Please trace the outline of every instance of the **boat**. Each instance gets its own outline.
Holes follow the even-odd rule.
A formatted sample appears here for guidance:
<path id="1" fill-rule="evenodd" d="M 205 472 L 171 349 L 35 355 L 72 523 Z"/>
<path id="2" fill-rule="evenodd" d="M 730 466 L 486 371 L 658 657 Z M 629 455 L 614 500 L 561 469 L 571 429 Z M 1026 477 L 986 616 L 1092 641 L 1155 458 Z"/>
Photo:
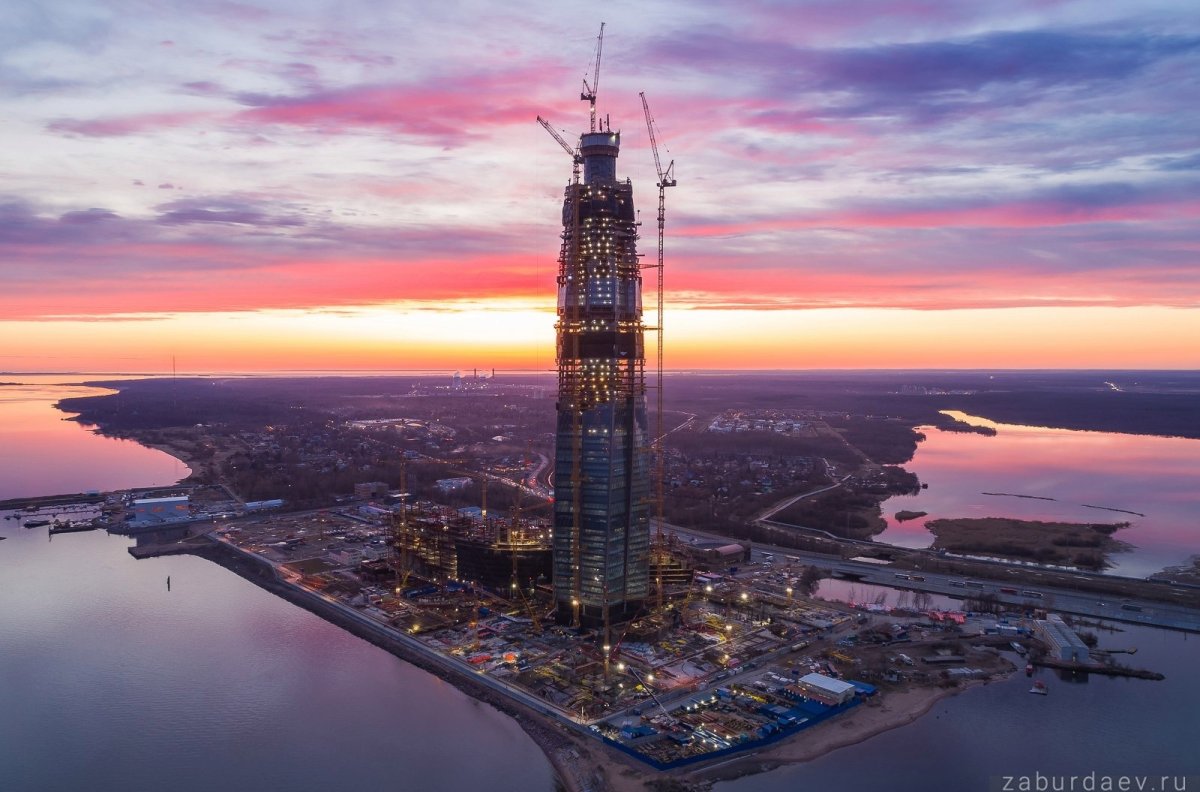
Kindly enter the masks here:
<path id="1" fill-rule="evenodd" d="M 1019 654 L 1019 655 L 1024 656 L 1027 651 L 1025 647 L 1019 643 L 1015 641 L 1010 643 L 1011 648 Z"/>
<path id="2" fill-rule="evenodd" d="M 25 528 L 33 528 L 51 525 L 51 520 L 47 519 L 32 519 L 24 522 L 23 524 Z"/>
<path id="3" fill-rule="evenodd" d="M 1025 672 L 1027 676 L 1032 676 L 1034 671 L 1034 667 L 1031 663 L 1027 663 L 1025 668 Z"/>
<path id="4" fill-rule="evenodd" d="M 1048 695 L 1048 689 L 1044 682 L 1038 680 L 1033 683 L 1033 685 L 1028 692 L 1033 694 L 1044 695 Z"/>

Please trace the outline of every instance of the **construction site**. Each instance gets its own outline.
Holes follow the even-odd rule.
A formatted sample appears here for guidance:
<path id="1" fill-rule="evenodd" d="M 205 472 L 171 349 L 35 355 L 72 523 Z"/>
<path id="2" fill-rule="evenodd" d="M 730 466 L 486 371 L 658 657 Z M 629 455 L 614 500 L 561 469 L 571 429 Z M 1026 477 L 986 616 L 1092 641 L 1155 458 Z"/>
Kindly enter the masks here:
<path id="1" fill-rule="evenodd" d="M 448 491 L 477 476 L 484 485 L 481 506 L 456 509 L 435 500 L 413 501 L 401 472 L 398 491 L 384 484 L 358 484 L 354 506 L 289 514 L 249 515 L 215 523 L 204 537 L 271 569 L 271 575 L 347 623 L 494 689 L 573 730 L 583 733 L 658 769 L 680 767 L 781 739 L 850 709 L 877 691 L 871 681 L 845 681 L 848 674 L 884 680 L 883 667 L 864 669 L 848 634 L 875 628 L 874 617 L 806 596 L 805 569 L 791 560 L 755 567 L 749 544 L 687 540 L 667 530 L 664 516 L 663 315 L 665 191 L 676 184 L 673 161 L 662 167 L 654 118 L 644 92 L 640 97 L 657 177 L 657 255 L 645 264 L 637 251 L 638 225 L 631 182 L 616 175 L 621 136 L 596 109 L 605 28 L 600 28 L 591 75 L 584 78 L 580 98 L 588 103 L 588 127 L 573 145 L 543 118 L 537 119 L 571 159 L 571 176 L 564 190 L 557 276 L 556 428 L 550 517 L 535 517 L 523 501 L 536 477 L 528 461 L 510 483 L 514 495 L 503 516 L 488 512 L 486 483 L 499 477 L 467 470 L 438 483 Z M 993 650 L 962 646 L 960 621 L 930 626 L 980 676 L 1009 669 Z M 650 269 L 656 287 L 654 323 L 643 320 L 643 281 Z M 930 680 L 925 672 L 897 670 L 893 657 L 891 684 Z M 646 331 L 657 334 L 651 381 L 647 383 Z"/>
<path id="2" fill-rule="evenodd" d="M 645 264 L 637 251 L 638 225 L 632 183 L 616 175 L 621 136 L 596 109 L 605 29 L 601 24 L 591 74 L 584 78 L 580 98 L 588 104 L 588 127 L 573 145 L 543 117 L 536 119 L 571 158 L 571 177 L 564 190 L 557 281 L 557 395 L 552 517 L 547 521 L 525 518 L 521 485 L 505 518 L 489 515 L 486 500 L 478 510 L 452 510 L 429 501 L 410 504 L 403 480 L 388 504 L 338 512 L 244 520 L 216 531 L 220 540 L 269 562 L 285 580 L 385 627 L 403 640 L 490 681 L 495 686 L 659 769 L 701 761 L 787 735 L 851 708 L 876 689 L 866 682 L 841 682 L 839 669 L 809 651 L 812 643 L 856 622 L 850 611 L 800 596 L 800 568 L 791 565 L 738 579 L 738 567 L 751 560 L 748 544 L 698 545 L 667 534 L 663 514 L 663 291 L 666 188 L 676 186 L 673 160 L 664 169 L 648 99 L 640 95 L 657 176 L 657 257 Z M 654 325 L 644 322 L 642 290 L 647 270 L 652 270 L 656 287 Z M 653 383 L 647 384 L 646 331 L 657 334 Z M 655 391 L 656 410 L 648 410 L 648 391 Z"/>
<path id="3" fill-rule="evenodd" d="M 662 555 L 670 560 L 653 593 L 652 602 L 639 617 L 616 624 L 577 628 L 555 622 L 556 589 L 547 577 L 551 548 L 546 526 L 495 518 L 466 518 L 456 510 L 428 502 L 408 504 L 402 500 L 387 519 L 378 506 L 299 514 L 248 516 L 220 524 L 205 537 L 269 565 L 281 581 L 376 626 L 398 640 L 487 683 L 548 715 L 658 769 L 688 765 L 781 739 L 850 709 L 877 691 L 918 684 L 938 685 L 1012 670 L 996 649 L 1006 646 L 1012 635 L 989 638 L 986 624 L 960 614 L 935 621 L 926 613 L 868 615 L 844 605 L 811 599 L 801 594 L 803 568 L 788 562 L 747 567 L 742 546 L 704 547 L 684 541 L 668 542 Z M 946 658 L 919 666 L 886 647 L 913 641 L 910 629 L 929 642 L 929 654 Z"/>

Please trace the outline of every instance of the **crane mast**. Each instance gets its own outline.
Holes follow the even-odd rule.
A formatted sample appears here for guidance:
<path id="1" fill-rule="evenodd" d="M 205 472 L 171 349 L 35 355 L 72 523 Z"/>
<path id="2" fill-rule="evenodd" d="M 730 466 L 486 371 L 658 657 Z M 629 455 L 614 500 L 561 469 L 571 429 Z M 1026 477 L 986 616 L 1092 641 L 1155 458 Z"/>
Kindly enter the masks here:
<path id="1" fill-rule="evenodd" d="M 655 475 L 657 519 L 656 540 L 659 569 L 657 584 L 657 604 L 660 611 L 663 604 L 662 568 L 665 562 L 664 507 L 664 484 L 665 472 L 663 382 L 664 344 L 663 335 L 664 315 L 664 246 L 665 224 L 665 189 L 676 185 L 673 159 L 666 170 L 662 168 L 652 115 L 644 92 L 640 92 L 650 142 L 658 180 L 657 247 L 657 338 L 657 362 L 655 466 Z"/>
<path id="2" fill-rule="evenodd" d="M 589 102 L 589 109 L 590 121 L 589 128 L 590 132 L 596 132 L 596 103 L 599 80 L 605 23 L 602 22 L 597 41 L 595 60 L 591 85 L 585 75 L 583 81 L 580 99 Z"/>

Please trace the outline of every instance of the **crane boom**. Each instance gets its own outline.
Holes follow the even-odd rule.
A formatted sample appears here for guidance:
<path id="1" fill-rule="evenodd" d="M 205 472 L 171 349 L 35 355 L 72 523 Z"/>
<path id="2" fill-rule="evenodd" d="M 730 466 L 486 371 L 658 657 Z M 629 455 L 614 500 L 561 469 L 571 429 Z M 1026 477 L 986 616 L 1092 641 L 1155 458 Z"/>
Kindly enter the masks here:
<path id="1" fill-rule="evenodd" d="M 589 85 L 587 77 L 583 77 L 583 84 L 580 99 L 589 102 L 590 132 L 596 132 L 596 102 L 598 89 L 603 41 L 605 25 L 602 21 L 597 41 L 595 61 L 591 84 Z"/>
<path id="2" fill-rule="evenodd" d="M 566 141 L 544 118 L 539 115 L 537 121 L 559 144 L 574 160 L 581 160 L 579 152 Z"/>
<path id="3" fill-rule="evenodd" d="M 660 188 L 676 186 L 676 182 L 673 174 L 674 160 L 670 162 L 665 172 L 662 167 L 654 127 L 653 117 L 644 91 L 639 93 L 642 102 L 651 146 Z"/>

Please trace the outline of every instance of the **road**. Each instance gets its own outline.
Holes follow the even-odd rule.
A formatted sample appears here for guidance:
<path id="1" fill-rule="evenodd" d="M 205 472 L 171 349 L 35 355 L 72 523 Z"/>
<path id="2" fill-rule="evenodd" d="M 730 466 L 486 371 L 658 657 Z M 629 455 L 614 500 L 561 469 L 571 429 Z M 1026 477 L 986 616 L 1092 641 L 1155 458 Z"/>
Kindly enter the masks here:
<path id="1" fill-rule="evenodd" d="M 799 501 L 837 488 L 841 486 L 849 479 L 852 474 L 847 474 L 837 481 L 829 485 L 819 489 L 797 495 L 784 500 L 761 513 L 755 520 L 757 522 L 769 521 L 774 515 L 788 508 Z"/>
<path id="2" fill-rule="evenodd" d="M 549 469 L 551 465 L 550 459 L 543 453 L 535 452 L 538 459 L 538 464 L 531 474 L 525 479 L 525 485 L 530 489 L 536 491 L 539 498 L 548 499 L 552 496 L 552 487 L 550 481 L 552 473 Z"/>
<path id="3" fill-rule="evenodd" d="M 751 569 L 758 569 L 772 565 L 781 568 L 790 563 L 800 563 L 830 569 L 842 575 L 854 575 L 860 582 L 960 598 L 982 594 L 993 595 L 998 602 L 1010 605 L 1034 607 L 1110 620 L 1200 632 L 1200 610 L 1151 600 L 1116 598 L 1028 582 L 1027 578 L 1046 574 L 1036 569 L 1009 567 L 1008 572 L 1015 578 L 1024 577 L 1027 581 L 1008 583 L 992 580 L 975 580 L 959 575 L 897 569 L 872 563 L 845 560 L 840 557 L 751 542 Z M 728 542 L 729 537 L 663 523 L 664 529 L 686 539 Z M 739 576 L 749 574 L 744 569 Z M 1011 588 L 1015 593 L 1003 591 Z"/>

